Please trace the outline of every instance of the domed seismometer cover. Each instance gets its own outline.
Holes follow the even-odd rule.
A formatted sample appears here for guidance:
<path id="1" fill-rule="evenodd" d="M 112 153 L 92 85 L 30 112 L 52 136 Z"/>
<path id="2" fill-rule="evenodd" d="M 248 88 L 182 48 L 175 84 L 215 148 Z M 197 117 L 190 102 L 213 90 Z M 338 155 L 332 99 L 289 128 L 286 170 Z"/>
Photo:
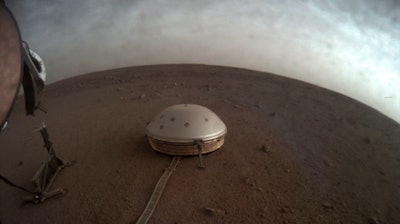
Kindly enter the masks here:
<path id="1" fill-rule="evenodd" d="M 150 143 L 153 149 L 166 154 L 175 155 L 197 155 L 198 153 L 199 141 L 202 145 L 201 153 L 208 153 L 216 150 L 222 146 L 224 142 L 224 138 L 227 132 L 227 129 L 223 121 L 213 112 L 207 108 L 199 105 L 191 104 L 181 104 L 177 105 L 171 106 L 158 113 L 147 126 L 146 131 Z"/>

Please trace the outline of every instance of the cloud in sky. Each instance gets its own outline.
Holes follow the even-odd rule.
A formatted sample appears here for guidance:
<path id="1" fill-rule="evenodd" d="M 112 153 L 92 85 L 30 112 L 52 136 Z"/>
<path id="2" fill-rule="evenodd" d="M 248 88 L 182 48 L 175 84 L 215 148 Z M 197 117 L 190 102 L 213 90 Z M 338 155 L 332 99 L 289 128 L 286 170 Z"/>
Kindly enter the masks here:
<path id="1" fill-rule="evenodd" d="M 6 1 L 20 25 L 22 36 L 44 59 L 48 69 L 48 78 L 50 82 L 73 76 L 95 71 L 128 66 L 175 63 L 196 63 L 240 67 L 269 72 L 305 81 L 342 93 L 373 107 L 400 123 L 400 24 L 399 1 L 367 1 L 363 0 L 345 1 L 300 0 L 272 1 L 254 0 L 240 1 L 224 0 L 216 1 L 154 0 L 130 1 L 92 0 L 78 1 L 22 0 L 20 1 Z"/>

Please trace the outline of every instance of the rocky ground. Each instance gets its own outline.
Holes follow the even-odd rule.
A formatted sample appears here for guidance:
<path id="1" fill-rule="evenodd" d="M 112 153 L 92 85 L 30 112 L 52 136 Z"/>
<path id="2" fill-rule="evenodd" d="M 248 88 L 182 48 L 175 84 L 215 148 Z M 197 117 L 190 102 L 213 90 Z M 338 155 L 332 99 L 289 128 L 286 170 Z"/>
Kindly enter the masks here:
<path id="1" fill-rule="evenodd" d="M 214 111 L 225 123 L 228 129 L 225 145 L 219 150 L 203 157 L 206 170 L 197 169 L 198 157 L 184 157 L 169 180 L 162 197 L 149 223 L 400 223 L 400 157 L 399 148 L 400 125 L 376 111 L 345 96 L 302 82 L 270 74 L 234 68 L 200 65 L 160 65 L 128 68 L 99 72 L 69 79 L 49 85 L 43 97 L 43 103 L 49 114 L 38 112 L 35 117 L 26 117 L 23 108 L 23 98 L 18 99 L 7 128 L 0 136 L 0 173 L 27 188 L 34 189 L 30 179 L 46 158 L 46 154 L 40 134 L 32 131 L 45 121 L 58 156 L 65 160 L 77 160 L 76 164 L 63 170 L 56 178 L 52 188 L 65 187 L 69 193 L 63 197 L 51 199 L 39 205 L 21 205 L 25 193 L 0 182 L 0 220 L 2 224 L 17 223 L 134 223 L 141 214 L 160 176 L 171 161 L 171 157 L 151 150 L 144 133 L 146 124 L 161 110 L 171 105 L 183 103 L 201 104 Z"/>

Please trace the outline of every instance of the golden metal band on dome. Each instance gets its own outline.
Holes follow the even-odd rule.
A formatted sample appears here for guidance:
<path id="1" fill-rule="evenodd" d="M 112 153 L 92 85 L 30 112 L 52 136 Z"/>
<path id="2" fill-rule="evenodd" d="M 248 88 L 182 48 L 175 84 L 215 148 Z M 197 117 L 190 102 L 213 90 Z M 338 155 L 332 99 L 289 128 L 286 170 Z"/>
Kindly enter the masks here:
<path id="1" fill-rule="evenodd" d="M 159 151 L 159 152 L 171 155 L 177 155 L 181 156 L 186 155 L 194 155 L 192 156 L 198 155 L 198 146 L 195 142 L 189 143 L 174 143 L 163 141 L 162 141 L 148 137 L 150 144 L 154 150 Z M 206 141 L 204 142 L 202 150 L 201 149 L 202 154 L 206 154 L 214 151 L 220 148 L 224 143 L 224 137 L 220 137 L 220 138 L 213 140 Z"/>

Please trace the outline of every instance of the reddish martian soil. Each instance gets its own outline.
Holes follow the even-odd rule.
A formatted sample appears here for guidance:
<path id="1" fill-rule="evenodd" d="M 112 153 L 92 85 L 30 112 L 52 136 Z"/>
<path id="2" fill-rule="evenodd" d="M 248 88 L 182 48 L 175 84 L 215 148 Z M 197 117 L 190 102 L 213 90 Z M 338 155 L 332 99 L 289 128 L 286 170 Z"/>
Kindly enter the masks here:
<path id="1" fill-rule="evenodd" d="M 84 75 L 48 85 L 42 102 L 48 110 L 48 114 L 39 113 L 34 117 L 26 117 L 23 108 L 23 98 L 18 99 L 7 128 L 0 136 L 0 173 L 19 184 L 32 189 L 31 178 L 47 155 L 40 134 L 32 131 L 45 121 L 58 156 L 65 160 L 76 160 L 77 164 L 64 170 L 57 176 L 52 188 L 64 187 L 70 190 L 66 196 L 47 200 L 39 205 L 22 205 L 22 198 L 28 194 L 0 183 L 0 219 L 2 224 L 19 223 L 134 223 L 144 209 L 160 176 L 171 161 L 171 157 L 153 151 L 148 143 L 144 132 L 146 124 L 161 110 L 171 105 L 182 103 L 200 104 L 214 111 L 226 124 L 228 132 L 224 146 L 219 150 L 203 157 L 206 166 L 205 170 L 196 169 L 199 163 L 198 157 L 184 157 L 169 180 L 159 203 L 148 223 L 400 223 L 400 157 L 399 148 L 400 125 L 374 110 L 347 97 L 306 83 L 270 74 L 234 68 L 199 65 L 162 65 L 125 68 Z"/>

